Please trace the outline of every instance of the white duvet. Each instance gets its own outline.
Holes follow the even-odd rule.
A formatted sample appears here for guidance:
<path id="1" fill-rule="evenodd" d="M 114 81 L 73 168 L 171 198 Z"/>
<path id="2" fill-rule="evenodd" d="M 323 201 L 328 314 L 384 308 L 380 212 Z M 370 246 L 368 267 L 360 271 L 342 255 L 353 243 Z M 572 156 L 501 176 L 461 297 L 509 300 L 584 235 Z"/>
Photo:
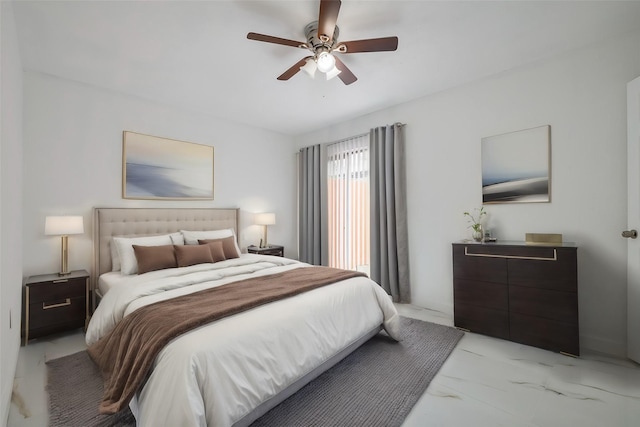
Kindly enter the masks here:
<path id="1" fill-rule="evenodd" d="M 398 336 L 399 318 L 389 296 L 374 282 L 363 276 L 330 285 L 219 320 L 176 338 L 159 353 L 149 378 L 137 395 L 136 418 L 139 426 L 232 426 L 261 404 L 269 399 L 380 324 L 393 338 Z M 110 290 L 101 301 L 88 326 L 86 341 L 90 345 L 112 330 L 121 319 L 138 308 L 159 301 L 244 279 L 309 266 L 286 258 L 246 254 L 239 258 L 211 264 L 157 271 L 129 277 Z"/>

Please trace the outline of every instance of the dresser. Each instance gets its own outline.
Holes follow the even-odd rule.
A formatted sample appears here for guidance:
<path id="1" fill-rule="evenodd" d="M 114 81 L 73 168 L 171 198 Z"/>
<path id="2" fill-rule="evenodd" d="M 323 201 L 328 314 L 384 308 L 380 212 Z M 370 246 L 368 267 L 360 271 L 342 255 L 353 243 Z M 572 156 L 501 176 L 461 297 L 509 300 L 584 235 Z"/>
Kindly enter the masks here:
<path id="1" fill-rule="evenodd" d="M 497 243 L 458 242 L 453 244 L 454 326 L 467 330 L 549 350 L 579 356 L 578 298 L 577 285 L 577 246 L 571 242 L 553 245 L 530 245 L 523 242 L 505 241 Z"/>

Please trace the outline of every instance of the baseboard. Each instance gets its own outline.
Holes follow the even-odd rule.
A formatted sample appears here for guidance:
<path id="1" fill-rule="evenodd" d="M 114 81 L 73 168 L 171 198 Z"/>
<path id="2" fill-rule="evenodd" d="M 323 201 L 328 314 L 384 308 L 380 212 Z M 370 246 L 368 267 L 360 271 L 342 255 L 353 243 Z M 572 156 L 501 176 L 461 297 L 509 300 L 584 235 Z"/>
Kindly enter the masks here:
<path id="1" fill-rule="evenodd" d="M 446 314 L 451 315 L 453 318 L 454 309 L 452 304 L 433 302 L 435 301 L 431 301 L 427 304 L 423 304 L 414 302 L 409 303 L 411 305 L 429 310 L 437 311 Z"/>
<path id="2" fill-rule="evenodd" d="M 580 334 L 580 345 L 581 349 L 586 349 L 612 356 L 622 358 L 627 358 L 627 352 L 626 343 L 622 343 L 610 339 Z"/>

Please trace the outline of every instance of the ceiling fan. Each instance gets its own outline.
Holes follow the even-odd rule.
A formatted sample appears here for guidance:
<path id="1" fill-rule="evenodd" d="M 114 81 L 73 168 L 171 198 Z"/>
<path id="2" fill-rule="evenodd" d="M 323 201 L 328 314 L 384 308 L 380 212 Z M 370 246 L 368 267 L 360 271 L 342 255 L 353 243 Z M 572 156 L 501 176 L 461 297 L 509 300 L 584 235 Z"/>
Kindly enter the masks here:
<path id="1" fill-rule="evenodd" d="M 307 41 L 302 42 L 251 32 L 247 34 L 247 39 L 306 49 L 312 52 L 313 56 L 307 56 L 299 61 L 277 78 L 279 80 L 288 80 L 300 70 L 304 71 L 312 77 L 314 77 L 316 70 L 325 73 L 327 80 L 338 76 L 346 86 L 354 82 L 358 79 L 349 69 L 334 53 L 339 53 L 343 54 L 365 52 L 393 51 L 397 49 L 398 37 L 386 37 L 342 42 L 338 41 L 339 29 L 336 24 L 341 4 L 341 0 L 320 0 L 319 19 L 310 23 L 304 29 Z"/>

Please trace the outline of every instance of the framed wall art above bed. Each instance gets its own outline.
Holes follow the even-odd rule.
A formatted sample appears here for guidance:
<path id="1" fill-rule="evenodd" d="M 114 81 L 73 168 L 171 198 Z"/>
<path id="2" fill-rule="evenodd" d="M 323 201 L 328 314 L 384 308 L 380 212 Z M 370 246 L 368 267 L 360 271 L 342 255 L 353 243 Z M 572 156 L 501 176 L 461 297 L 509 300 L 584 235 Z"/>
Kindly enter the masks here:
<path id="1" fill-rule="evenodd" d="M 211 146 L 142 134 L 128 131 L 123 131 L 122 197 L 126 199 L 184 200 L 212 200 L 214 192 L 214 148 Z"/>

